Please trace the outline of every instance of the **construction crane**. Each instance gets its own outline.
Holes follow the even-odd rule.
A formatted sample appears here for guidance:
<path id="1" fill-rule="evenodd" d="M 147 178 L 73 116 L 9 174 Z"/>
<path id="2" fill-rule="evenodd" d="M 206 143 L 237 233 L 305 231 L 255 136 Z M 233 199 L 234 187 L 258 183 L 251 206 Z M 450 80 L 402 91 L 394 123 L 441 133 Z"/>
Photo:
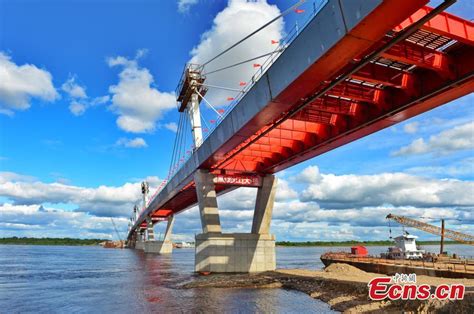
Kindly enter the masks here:
<path id="1" fill-rule="evenodd" d="M 112 217 L 109 219 L 111 219 L 113 226 L 119 241 L 124 241 L 121 239 L 123 239 L 119 233 L 115 223 Z"/>
<path id="2" fill-rule="evenodd" d="M 448 238 L 465 244 L 474 245 L 474 236 L 455 231 L 449 229 L 445 229 L 445 224 L 444 219 L 441 219 L 441 227 L 439 227 L 422 222 L 409 218 L 403 216 L 399 216 L 391 214 L 386 215 L 386 219 L 390 219 L 399 223 L 405 226 L 412 227 L 432 234 L 441 236 L 440 247 L 440 254 L 443 254 L 444 248 L 444 238 Z"/>

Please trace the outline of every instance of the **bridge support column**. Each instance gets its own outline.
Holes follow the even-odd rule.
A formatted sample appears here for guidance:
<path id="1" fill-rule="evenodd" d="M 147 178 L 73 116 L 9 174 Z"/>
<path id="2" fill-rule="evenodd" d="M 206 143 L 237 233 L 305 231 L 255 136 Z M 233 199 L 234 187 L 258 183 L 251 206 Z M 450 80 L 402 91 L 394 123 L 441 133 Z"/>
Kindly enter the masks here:
<path id="1" fill-rule="evenodd" d="M 135 243 L 135 249 L 144 250 L 145 246 L 144 232 L 143 231 L 139 231 L 137 235 L 137 239 Z"/>
<path id="2" fill-rule="evenodd" d="M 221 228 L 217 201 L 217 197 L 213 180 L 214 176 L 206 171 L 202 170 L 197 170 L 194 177 L 195 181 L 197 197 L 201 220 L 202 225 L 203 233 L 221 233 Z"/>
<path id="3" fill-rule="evenodd" d="M 146 219 L 147 226 L 146 233 L 146 240 L 149 241 L 153 241 L 154 239 L 154 231 L 153 224 L 152 220 L 150 216 L 147 216 Z"/>
<path id="4" fill-rule="evenodd" d="M 243 273 L 275 270 L 276 266 L 275 249 L 275 237 L 269 233 L 272 213 L 276 190 L 277 179 L 272 175 L 266 176 L 263 180 L 262 186 L 258 190 L 251 233 L 236 233 L 226 234 L 221 232 L 215 189 L 212 175 L 199 169 L 195 176 L 195 181 L 201 217 L 203 233 L 195 236 L 195 271 L 200 272 Z"/>
<path id="5" fill-rule="evenodd" d="M 262 186 L 258 188 L 256 200 L 253 220 L 252 227 L 252 234 L 269 234 L 275 197 L 277 184 L 277 178 L 273 175 L 268 175 L 263 178 Z"/>
<path id="6" fill-rule="evenodd" d="M 168 221 L 166 229 L 163 240 L 153 240 L 149 239 L 149 240 L 145 242 L 144 249 L 146 253 L 168 254 L 172 253 L 173 246 L 172 243 L 171 239 L 172 229 L 174 222 L 174 217 L 173 215 L 168 217 Z"/>

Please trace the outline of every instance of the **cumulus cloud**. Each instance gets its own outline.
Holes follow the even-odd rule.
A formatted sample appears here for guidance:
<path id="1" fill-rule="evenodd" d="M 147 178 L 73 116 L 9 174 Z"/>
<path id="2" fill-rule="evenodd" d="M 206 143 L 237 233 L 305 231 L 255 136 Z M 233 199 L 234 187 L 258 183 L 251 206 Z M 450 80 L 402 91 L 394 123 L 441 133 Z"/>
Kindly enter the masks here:
<path id="1" fill-rule="evenodd" d="M 0 222 L 0 230 L 3 235 L 10 236 L 49 237 L 66 237 L 89 238 L 117 239 L 111 220 L 107 217 L 95 217 L 82 212 L 75 212 L 38 205 L 15 205 L 10 203 L 0 204 L 1 221 Z M 127 229 L 127 218 L 115 218 L 114 220 L 119 231 L 124 236 Z"/>
<path id="2" fill-rule="evenodd" d="M 146 52 L 145 50 L 139 50 L 135 58 L 131 59 L 121 56 L 108 58 L 107 62 L 110 67 L 120 67 L 119 80 L 118 84 L 109 87 L 109 91 L 112 95 L 112 104 L 111 109 L 119 116 L 117 120 L 117 125 L 123 130 L 134 133 L 140 133 L 153 131 L 157 120 L 161 118 L 165 112 L 175 107 L 175 98 L 174 93 L 161 92 L 154 87 L 154 79 L 148 69 L 139 66 L 138 61 Z"/>
<path id="3" fill-rule="evenodd" d="M 110 100 L 110 96 L 107 95 L 98 97 L 91 99 L 87 96 L 86 89 L 85 87 L 76 82 L 77 78 L 75 75 L 70 75 L 67 81 L 62 84 L 62 89 L 67 95 L 70 101 L 69 109 L 72 114 L 76 116 L 80 116 L 84 114 L 88 108 L 99 105 L 104 104 Z"/>
<path id="4" fill-rule="evenodd" d="M 148 147 L 147 143 L 146 142 L 143 138 L 137 137 L 133 139 L 121 138 L 116 142 L 117 147 L 118 146 L 121 146 L 129 148 L 143 148 Z"/>
<path id="5" fill-rule="evenodd" d="M 29 108 L 31 99 L 35 98 L 50 102 L 58 98 L 59 95 L 54 87 L 52 80 L 52 75 L 47 71 L 31 64 L 18 65 L 13 62 L 11 57 L 5 53 L 0 51 L 0 113 L 9 115 L 13 115 L 15 110 L 25 110 Z"/>
<path id="6" fill-rule="evenodd" d="M 408 123 L 403 126 L 403 129 L 405 133 L 412 134 L 416 133 L 418 131 L 419 123 L 417 122 L 410 122 L 412 123 Z"/>
<path id="7" fill-rule="evenodd" d="M 190 63 L 202 64 L 269 21 L 281 13 L 276 5 L 271 5 L 262 0 L 249 2 L 244 0 L 231 0 L 226 8 L 218 14 L 214 19 L 212 28 L 203 34 L 200 42 L 191 52 L 192 57 Z M 279 41 L 282 37 L 284 26 L 284 20 L 280 19 L 206 66 L 205 73 L 210 71 L 273 51 L 276 47 L 271 44 L 271 40 Z M 227 70 L 207 75 L 207 84 L 230 87 L 238 89 L 240 81 L 248 81 L 256 71 L 251 62 Z M 214 106 L 224 106 L 228 96 L 235 96 L 224 90 L 211 89 L 206 96 Z M 266 59 L 262 58 L 254 61 L 254 63 L 261 63 Z"/>
<path id="8" fill-rule="evenodd" d="M 140 182 L 126 183 L 121 186 L 101 186 L 94 188 L 76 186 L 56 182 L 52 183 L 46 183 L 36 180 L 36 179 L 10 173 L 0 173 L 0 196 L 12 200 L 15 205 L 23 205 L 42 204 L 46 203 L 53 204 L 67 204 L 78 207 L 74 211 L 90 213 L 91 215 L 100 216 L 129 217 L 134 204 L 140 201 L 141 197 L 141 191 Z M 152 190 L 157 188 L 161 180 L 155 177 L 150 177 L 146 179 L 150 184 Z"/>
<path id="9" fill-rule="evenodd" d="M 66 82 L 62 84 L 61 89 L 65 92 L 71 97 L 74 98 L 78 98 L 80 99 L 87 98 L 86 92 L 84 87 L 80 85 L 76 82 L 76 77 L 74 76 L 70 76 Z"/>
<path id="10" fill-rule="evenodd" d="M 322 174 L 320 179 L 310 184 L 302 192 L 300 198 L 303 202 L 316 201 L 324 208 L 341 208 L 371 206 L 378 206 L 386 204 L 397 206 L 415 206 L 419 207 L 442 206 L 474 206 L 472 195 L 474 188 L 473 182 L 450 179 L 431 179 L 400 173 L 382 173 L 374 175 L 346 175 Z"/>
<path id="11" fill-rule="evenodd" d="M 437 134 L 432 136 L 426 141 L 422 138 L 419 138 L 415 140 L 410 144 L 399 149 L 399 150 L 392 153 L 393 156 L 397 156 L 414 155 L 431 153 L 442 154 L 448 154 L 456 151 L 474 149 L 474 121 L 456 126 L 451 129 L 443 131 Z"/>
<path id="12" fill-rule="evenodd" d="M 178 10 L 180 13 L 184 13 L 189 12 L 189 9 L 194 5 L 198 3 L 198 0 L 178 0 Z"/>
<path id="13" fill-rule="evenodd" d="M 86 105 L 78 102 L 76 101 L 72 101 L 69 107 L 69 109 L 75 116 L 79 116 L 84 114 L 86 110 Z"/>
<path id="14" fill-rule="evenodd" d="M 172 122 L 164 124 L 164 127 L 169 130 L 173 132 L 177 132 L 178 127 L 176 123 Z"/>
<path id="15" fill-rule="evenodd" d="M 447 219 L 449 228 L 470 233 L 474 225 L 474 215 L 472 196 L 473 184 L 469 181 L 424 178 L 400 173 L 386 173 L 374 175 L 338 175 L 321 173 L 317 167 L 312 166 L 301 171 L 298 175 L 280 180 L 272 220 L 272 232 L 281 240 L 332 240 L 387 239 L 388 233 L 386 215 L 390 213 L 423 219 L 429 223 L 438 224 L 441 217 Z M 120 217 L 125 231 L 126 221 L 134 204 L 140 201 L 140 183 L 127 183 L 121 186 L 104 186 L 89 188 L 57 183 L 43 183 L 32 177 L 9 172 L 0 174 L 0 197 L 7 199 L 7 203 L 0 207 L 0 231 L 6 231 L 10 234 L 24 235 L 29 232 L 43 236 L 50 235 L 48 230 L 64 224 L 64 232 L 71 228 L 69 236 L 93 237 L 97 234 L 113 234 L 108 216 Z M 257 190 L 253 188 L 239 188 L 217 198 L 224 232 L 250 232 Z M 173 235 L 174 240 L 193 240 L 193 235 L 201 232 L 199 212 L 196 206 L 177 215 Z M 152 195 L 161 181 L 156 178 L 148 178 Z M 164 231 L 165 223 L 155 226 L 156 235 Z M 304 185 L 304 189 L 298 192 L 294 190 L 294 182 Z M 431 239 L 429 235 L 421 234 L 424 239 Z M 74 210 L 62 210 L 65 205 Z M 81 225 L 88 226 L 84 231 Z"/>
<path id="16" fill-rule="evenodd" d="M 454 177 L 462 177 L 472 175 L 474 172 L 474 157 L 470 157 L 453 162 L 448 165 L 442 166 L 419 166 L 411 167 L 405 170 L 408 173 L 418 175 L 424 175 L 428 174 L 431 176 L 436 176 L 447 177 L 445 176 Z"/>

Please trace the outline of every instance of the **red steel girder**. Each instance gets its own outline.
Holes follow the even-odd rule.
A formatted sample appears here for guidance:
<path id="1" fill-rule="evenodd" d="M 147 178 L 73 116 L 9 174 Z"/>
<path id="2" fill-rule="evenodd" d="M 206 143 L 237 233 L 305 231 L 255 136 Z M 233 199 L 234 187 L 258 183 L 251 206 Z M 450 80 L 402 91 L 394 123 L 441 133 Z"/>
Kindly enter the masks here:
<path id="1" fill-rule="evenodd" d="M 432 70 L 438 72 L 442 72 L 448 76 L 452 76 L 450 69 L 452 62 L 447 54 L 434 50 L 426 48 L 416 44 L 405 41 L 402 43 L 396 44 L 385 52 L 380 55 L 383 57 L 395 61 L 401 62 Z"/>
<path id="2" fill-rule="evenodd" d="M 406 82 L 410 73 L 402 71 L 385 66 L 379 65 L 375 63 L 370 63 L 350 77 L 361 81 L 368 82 L 375 84 L 381 84 L 385 86 L 389 86 L 399 88 L 406 88 Z"/>
<path id="3" fill-rule="evenodd" d="M 354 115 L 357 106 L 357 102 L 352 101 L 340 98 L 328 97 L 322 97 L 317 99 L 306 107 L 303 111 L 309 114 L 313 114 L 319 112 L 324 112 L 332 114 Z"/>
<path id="4" fill-rule="evenodd" d="M 152 217 L 167 217 L 173 213 L 174 212 L 170 209 L 160 209 L 156 211 L 152 214 Z"/>
<path id="5" fill-rule="evenodd" d="M 441 35 L 454 39 L 465 44 L 473 46 L 474 44 L 474 23 L 470 21 L 451 14 L 446 12 L 441 12 L 422 26 L 424 30 Z M 431 7 L 425 6 L 413 14 L 407 19 L 397 26 L 395 28 L 396 31 L 400 31 L 417 21 L 429 13 L 432 9 Z"/>
<path id="6" fill-rule="evenodd" d="M 350 99 L 354 101 L 359 101 L 376 104 L 383 107 L 386 102 L 386 97 L 385 92 L 381 89 L 361 84 L 346 82 L 337 85 L 328 92 L 327 95 L 335 96 Z"/>

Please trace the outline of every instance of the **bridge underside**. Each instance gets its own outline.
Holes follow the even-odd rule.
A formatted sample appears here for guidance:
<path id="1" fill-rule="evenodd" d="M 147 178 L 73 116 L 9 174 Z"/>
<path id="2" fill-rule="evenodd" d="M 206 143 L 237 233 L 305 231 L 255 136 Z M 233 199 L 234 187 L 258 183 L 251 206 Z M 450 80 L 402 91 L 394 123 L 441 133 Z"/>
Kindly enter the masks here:
<path id="1" fill-rule="evenodd" d="M 472 92 L 474 88 L 473 74 L 474 70 L 474 24 L 442 11 L 408 37 L 367 62 L 359 71 L 348 75 L 353 67 L 373 51 L 381 47 L 410 25 L 429 13 L 432 9 L 425 6 L 426 0 L 404 1 L 384 1 L 338 42 L 271 101 L 199 167 L 215 174 L 256 174 L 261 175 L 272 174 L 429 110 Z M 195 184 L 191 176 L 185 179 L 180 190 L 163 205 L 152 210 L 151 217 L 164 218 L 197 204 Z M 226 193 L 236 187 L 216 184 L 216 194 Z M 329 86 L 329 90 L 312 101 L 307 101 Z M 334 80 L 342 75 L 347 78 L 332 87 Z M 142 222 L 141 227 L 145 229 L 146 223 Z"/>
<path id="2" fill-rule="evenodd" d="M 196 271 L 220 271 L 225 272 L 270 270 L 275 268 L 274 238 L 269 231 L 276 183 L 273 174 L 311 158 L 427 111 L 474 91 L 474 23 L 426 6 L 427 0 L 398 1 L 394 0 L 328 0 L 327 4 L 254 85 L 152 201 L 136 221 L 129 234 L 130 241 L 153 224 L 198 204 L 204 233 L 196 236 Z M 252 231 L 248 234 L 223 234 L 220 225 L 216 196 L 230 191 L 255 177 L 262 179 L 259 184 L 249 184 L 258 188 Z M 247 178 L 230 184 L 218 177 Z"/>

